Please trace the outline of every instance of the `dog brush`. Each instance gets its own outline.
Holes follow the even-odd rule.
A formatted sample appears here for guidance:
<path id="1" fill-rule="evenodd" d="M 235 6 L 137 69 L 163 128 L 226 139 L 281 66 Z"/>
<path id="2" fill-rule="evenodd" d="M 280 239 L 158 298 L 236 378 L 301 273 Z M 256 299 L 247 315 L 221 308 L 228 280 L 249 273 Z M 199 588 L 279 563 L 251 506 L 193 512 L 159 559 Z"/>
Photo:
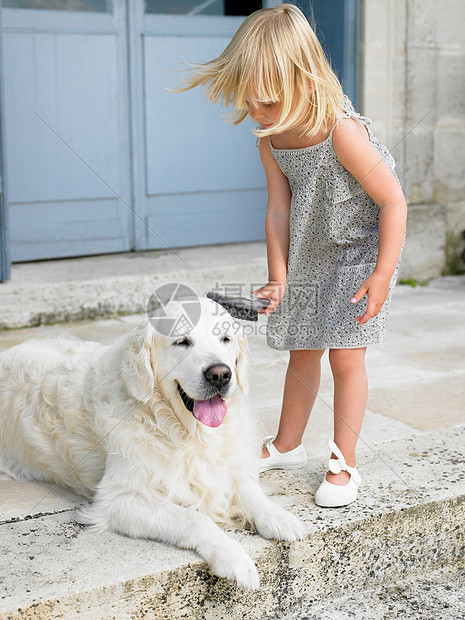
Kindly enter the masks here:
<path id="1" fill-rule="evenodd" d="M 230 313 L 232 317 L 243 320 L 252 321 L 258 321 L 258 312 L 269 305 L 269 300 L 259 298 L 252 294 L 245 296 L 233 296 L 231 297 L 223 295 L 210 291 L 206 296 L 221 305 Z"/>

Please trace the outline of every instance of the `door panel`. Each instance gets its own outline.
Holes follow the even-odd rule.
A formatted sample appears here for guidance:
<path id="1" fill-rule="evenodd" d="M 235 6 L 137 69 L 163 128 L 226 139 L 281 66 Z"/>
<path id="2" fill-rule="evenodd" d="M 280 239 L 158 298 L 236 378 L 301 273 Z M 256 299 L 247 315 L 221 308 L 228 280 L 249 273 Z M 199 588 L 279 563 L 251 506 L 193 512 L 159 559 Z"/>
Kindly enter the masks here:
<path id="1" fill-rule="evenodd" d="M 7 143 L 11 202 L 18 203 L 74 199 L 113 198 L 114 194 L 87 168 L 65 143 L 69 144 L 91 167 L 104 174 L 109 185 L 120 191 L 118 161 L 118 120 L 114 103 L 117 97 L 116 54 L 114 37 L 96 37 L 92 35 L 38 34 L 5 33 L 4 38 L 5 57 L 15 59 L 14 66 L 6 62 L 5 75 L 7 86 Z M 50 128 L 36 116 L 34 112 L 44 119 Z M 79 64 L 69 61 L 79 58 Z"/>
<path id="2" fill-rule="evenodd" d="M 260 239 L 264 238 L 264 219 L 266 208 L 266 184 L 251 123 L 245 122 L 236 127 L 225 120 L 233 110 L 209 103 L 200 88 L 180 94 L 167 91 L 178 86 L 189 63 L 203 62 L 219 55 L 227 45 L 243 19 L 233 17 L 145 15 L 141 28 L 143 73 L 140 86 L 144 102 L 143 129 L 137 133 L 144 141 L 143 145 L 134 144 L 142 161 L 139 189 L 144 188 L 138 195 L 138 210 L 144 221 L 136 223 L 138 248 L 142 249 Z"/>
<path id="3" fill-rule="evenodd" d="M 166 92 L 166 88 L 179 86 L 179 67 L 187 61 L 212 58 L 218 56 L 230 41 L 228 37 L 144 37 L 144 74 L 147 153 L 147 195 L 157 194 L 206 191 L 220 191 L 264 187 L 251 123 L 245 122 L 237 128 L 224 120 L 233 111 L 206 102 L 204 93 L 199 89 L 181 93 Z"/>
<path id="4" fill-rule="evenodd" d="M 153 198 L 150 212 L 147 218 L 148 227 L 144 227 L 146 238 L 145 242 L 148 247 L 166 247 L 151 230 L 155 230 L 169 246 L 185 246 L 257 240 L 263 237 L 264 229 L 263 190 L 252 191 L 226 192 L 220 195 L 215 192 L 207 193 L 192 193 L 187 201 L 183 194 L 171 194 Z"/>
<path id="5" fill-rule="evenodd" d="M 3 9 L 3 32 L 7 163 L 8 167 L 12 256 L 13 260 L 26 260 L 128 250 L 131 245 L 132 212 L 115 196 L 115 192 L 130 203 L 129 150 L 126 63 L 126 37 L 123 4 L 117 1 L 121 9 L 114 14 L 77 13 L 62 11 Z"/>

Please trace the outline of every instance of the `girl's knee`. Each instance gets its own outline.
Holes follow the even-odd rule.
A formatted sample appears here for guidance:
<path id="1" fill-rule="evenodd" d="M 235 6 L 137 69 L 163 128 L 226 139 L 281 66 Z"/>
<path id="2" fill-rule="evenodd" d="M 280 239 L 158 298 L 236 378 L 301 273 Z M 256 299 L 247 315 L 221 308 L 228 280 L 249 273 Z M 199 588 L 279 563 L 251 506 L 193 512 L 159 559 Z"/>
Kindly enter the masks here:
<path id="1" fill-rule="evenodd" d="M 329 352 L 329 360 L 333 374 L 336 373 L 344 373 L 344 374 L 364 368 L 364 364 L 366 348 L 359 348 L 357 349 L 331 349 Z"/>
<path id="2" fill-rule="evenodd" d="M 290 350 L 290 364 L 307 364 L 312 362 L 316 362 L 320 360 L 325 351 L 324 349 L 320 350 Z"/>

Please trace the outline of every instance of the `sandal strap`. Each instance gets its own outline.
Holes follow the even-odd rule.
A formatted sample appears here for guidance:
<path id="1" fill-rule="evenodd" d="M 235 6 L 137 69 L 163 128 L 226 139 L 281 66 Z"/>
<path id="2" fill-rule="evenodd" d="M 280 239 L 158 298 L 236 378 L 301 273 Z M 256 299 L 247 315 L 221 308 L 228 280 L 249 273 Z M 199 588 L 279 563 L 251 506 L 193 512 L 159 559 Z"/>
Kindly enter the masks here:
<path id="1" fill-rule="evenodd" d="M 330 458 L 328 462 L 328 467 L 332 474 L 338 474 L 342 471 L 347 471 L 353 478 L 355 483 L 360 484 L 361 478 L 355 467 L 348 466 L 342 453 L 334 441 L 330 439 L 328 443 L 330 449 L 338 458 L 336 459 Z"/>
<path id="2" fill-rule="evenodd" d="M 275 456 L 282 456 L 282 454 L 278 452 L 273 443 L 274 438 L 272 437 L 268 438 L 267 437 L 268 441 L 265 444 L 270 456 L 272 455 Z"/>

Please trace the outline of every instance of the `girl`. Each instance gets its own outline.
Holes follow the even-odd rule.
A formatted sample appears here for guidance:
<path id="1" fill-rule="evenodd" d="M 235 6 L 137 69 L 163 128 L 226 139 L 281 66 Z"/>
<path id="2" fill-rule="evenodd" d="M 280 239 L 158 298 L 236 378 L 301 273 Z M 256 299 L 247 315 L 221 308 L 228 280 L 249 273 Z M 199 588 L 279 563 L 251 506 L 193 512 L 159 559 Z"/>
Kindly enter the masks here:
<path id="1" fill-rule="evenodd" d="M 361 480 L 356 468 L 355 449 L 367 402 L 367 379 L 364 361 L 367 344 L 380 342 L 384 336 L 391 291 L 394 285 L 406 226 L 406 201 L 394 171 L 394 159 L 367 127 L 370 120 L 356 113 L 331 68 L 314 33 L 301 11 L 291 4 L 256 11 L 244 21 L 221 57 L 196 68 L 185 89 L 207 84 L 209 99 L 236 106 L 236 125 L 248 116 L 259 124 L 256 133 L 267 181 L 268 202 L 265 226 L 269 282 L 253 293 L 270 301 L 268 308 L 267 341 L 272 348 L 290 351 L 278 434 L 264 444 L 261 471 L 273 468 L 291 469 L 306 466 L 302 437 L 319 388 L 321 357 L 327 348 L 334 381 L 334 441 L 330 441 L 329 469 L 314 498 L 319 506 L 344 506 L 355 500 Z"/>

